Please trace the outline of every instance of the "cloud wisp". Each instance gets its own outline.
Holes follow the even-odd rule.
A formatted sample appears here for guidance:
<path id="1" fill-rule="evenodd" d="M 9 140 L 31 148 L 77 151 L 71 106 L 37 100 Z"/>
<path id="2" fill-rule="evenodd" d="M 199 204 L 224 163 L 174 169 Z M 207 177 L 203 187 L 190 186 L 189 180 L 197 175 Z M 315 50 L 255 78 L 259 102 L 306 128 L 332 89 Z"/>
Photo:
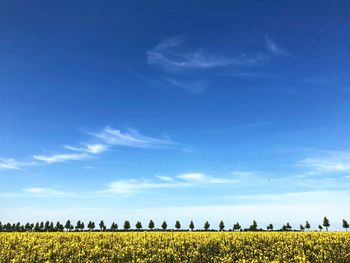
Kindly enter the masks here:
<path id="1" fill-rule="evenodd" d="M 89 159 L 106 151 L 111 147 L 120 146 L 136 148 L 152 149 L 165 148 L 173 148 L 179 145 L 168 139 L 164 139 L 146 136 L 141 134 L 136 130 L 130 129 L 124 132 L 123 131 L 107 127 L 101 131 L 96 133 L 90 134 L 97 143 L 89 144 L 84 143 L 79 146 L 64 145 L 63 147 L 66 151 L 62 153 L 42 154 L 35 154 L 29 162 L 22 162 L 9 158 L 0 158 L 0 169 L 15 170 L 19 170 L 26 166 L 31 166 L 31 165 L 44 163 L 48 164 L 63 163 L 69 161 L 81 161 Z"/>
<path id="2" fill-rule="evenodd" d="M 157 176 L 158 180 L 144 180 L 136 179 L 122 180 L 118 180 L 114 181 L 107 185 L 107 189 L 101 192 L 103 193 L 110 194 L 125 195 L 129 195 L 149 189 L 177 188 L 182 187 L 196 187 L 214 185 L 223 185 L 236 184 L 239 182 L 231 178 L 222 177 L 218 177 L 199 172 L 192 173 L 184 173 L 173 177 L 167 176 Z"/>
<path id="3" fill-rule="evenodd" d="M 259 53 L 250 57 L 245 54 L 242 54 L 237 57 L 223 56 L 211 54 L 200 49 L 189 49 L 184 46 L 184 37 L 177 36 L 166 39 L 158 44 L 152 49 L 146 52 L 147 58 L 147 63 L 150 64 L 157 65 L 168 70 L 191 69 L 208 69 L 232 65 L 243 66 L 250 66 L 263 63 L 269 58 L 265 55 L 267 54 Z"/>
<path id="4" fill-rule="evenodd" d="M 272 39 L 266 36 L 265 39 L 265 46 L 268 51 L 274 54 L 281 56 L 285 56 L 293 58 L 301 59 L 301 57 L 293 55 L 286 51 L 275 43 Z"/>
<path id="5" fill-rule="evenodd" d="M 151 137 L 146 136 L 141 134 L 136 130 L 129 129 L 127 132 L 123 132 L 117 129 L 113 129 L 107 126 L 102 132 L 92 134 L 97 138 L 102 140 L 106 144 L 112 146 L 123 146 L 137 148 L 146 148 L 151 149 L 157 148 L 172 147 L 176 145 L 175 143 L 167 139 L 162 139 Z"/>
<path id="6" fill-rule="evenodd" d="M 308 169 L 314 174 L 334 173 L 349 172 L 350 170 L 350 152 L 329 151 L 319 153 L 315 156 L 305 158 L 296 164 L 299 167 L 303 167 Z"/>
<path id="7" fill-rule="evenodd" d="M 29 188 L 23 189 L 23 192 L 37 196 L 42 197 L 65 197 L 75 195 L 72 193 L 66 192 L 58 190 L 54 188 L 50 188 L 32 187 L 34 188 Z"/>

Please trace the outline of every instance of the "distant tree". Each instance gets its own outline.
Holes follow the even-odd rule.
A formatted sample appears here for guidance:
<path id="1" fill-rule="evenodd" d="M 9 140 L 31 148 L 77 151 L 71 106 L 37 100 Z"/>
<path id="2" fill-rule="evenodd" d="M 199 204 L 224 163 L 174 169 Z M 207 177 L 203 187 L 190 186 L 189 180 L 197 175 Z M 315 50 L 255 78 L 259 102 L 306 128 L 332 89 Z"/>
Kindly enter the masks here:
<path id="1" fill-rule="evenodd" d="M 66 224 L 65 225 L 66 230 L 69 231 L 71 228 L 71 224 L 70 220 L 67 220 Z"/>
<path id="2" fill-rule="evenodd" d="M 131 227 L 131 225 L 129 221 L 127 219 L 124 223 L 124 227 L 123 225 L 124 230 L 129 230 Z"/>
<path id="3" fill-rule="evenodd" d="M 94 230 L 95 226 L 95 223 L 91 221 L 90 220 L 87 226 L 87 227 L 89 230 L 90 231 Z"/>
<path id="4" fill-rule="evenodd" d="M 239 230 L 241 229 L 241 225 L 237 222 L 237 223 L 233 225 L 233 229 L 234 231 Z"/>
<path id="5" fill-rule="evenodd" d="M 1 222 L 0 223 L 0 232 L 3 231 L 3 226 Z"/>
<path id="6" fill-rule="evenodd" d="M 161 228 L 165 231 L 167 229 L 167 225 L 166 221 L 164 221 L 161 226 Z"/>
<path id="7" fill-rule="evenodd" d="M 321 232 L 323 228 L 322 225 L 319 225 L 318 227 Z"/>
<path id="8" fill-rule="evenodd" d="M 155 225 L 153 221 L 151 220 L 150 219 L 148 226 L 149 229 L 152 230 L 155 228 Z"/>
<path id="9" fill-rule="evenodd" d="M 40 230 L 43 231 L 44 231 L 44 222 L 40 222 Z"/>
<path id="10" fill-rule="evenodd" d="M 191 220 L 189 225 L 189 229 L 192 231 L 193 231 L 195 227 L 193 221 Z"/>
<path id="11" fill-rule="evenodd" d="M 301 223 L 300 225 L 300 230 L 303 231 L 305 230 L 305 228 Z"/>
<path id="12" fill-rule="evenodd" d="M 175 228 L 178 230 L 180 230 L 181 226 L 180 222 L 177 220 L 175 223 Z"/>
<path id="13" fill-rule="evenodd" d="M 307 220 L 305 224 L 305 229 L 308 230 L 311 228 L 310 224 Z"/>
<path id="14" fill-rule="evenodd" d="M 50 222 L 48 221 L 46 221 L 44 226 L 44 230 L 47 231 L 49 231 L 50 226 Z"/>
<path id="15" fill-rule="evenodd" d="M 204 225 L 204 230 L 206 230 L 207 231 L 210 227 L 210 225 L 208 221 L 206 221 Z"/>
<path id="16" fill-rule="evenodd" d="M 223 221 L 221 220 L 219 224 L 219 230 L 222 231 L 224 230 L 225 226 Z"/>
<path id="17" fill-rule="evenodd" d="M 347 231 L 347 230 L 349 227 L 349 223 L 344 219 L 343 218 L 342 224 L 343 228 Z"/>
<path id="18" fill-rule="evenodd" d="M 39 232 L 40 230 L 40 225 L 37 221 L 34 227 L 34 231 L 36 232 Z"/>
<path id="19" fill-rule="evenodd" d="M 103 220 L 101 220 L 99 224 L 100 229 L 101 231 L 105 231 L 106 229 L 106 228 L 105 224 Z"/>
<path id="20" fill-rule="evenodd" d="M 76 231 L 79 231 L 81 228 L 81 222 L 82 221 L 78 220 L 76 226 L 75 227 Z"/>
<path id="21" fill-rule="evenodd" d="M 288 231 L 292 230 L 292 227 L 288 221 L 286 224 L 286 228 Z"/>
<path id="22" fill-rule="evenodd" d="M 251 226 L 250 224 L 250 228 L 249 229 L 253 231 L 257 230 L 257 226 L 258 226 L 256 221 L 254 219 Z"/>
<path id="23" fill-rule="evenodd" d="M 139 221 L 138 221 L 135 226 L 137 230 L 141 230 L 142 228 L 142 223 Z"/>
<path id="24" fill-rule="evenodd" d="M 31 226 L 29 222 L 25 224 L 25 231 L 30 231 L 31 230 Z M 0 230 L 1 232 L 1 228 L 0 226 Z M 1 225 L 1 221 L 0 223 Z"/>
<path id="25" fill-rule="evenodd" d="M 271 223 L 267 226 L 267 230 L 273 231 L 271 230 L 273 230 L 273 224 Z"/>
<path id="26" fill-rule="evenodd" d="M 113 222 L 110 228 L 111 231 L 116 231 L 118 229 L 118 225 L 117 224 Z"/>
<path id="27" fill-rule="evenodd" d="M 328 227 L 330 227 L 330 223 L 327 217 L 324 217 L 323 221 L 323 225 L 326 229 L 326 231 L 328 231 Z"/>
<path id="28" fill-rule="evenodd" d="M 54 226 L 53 222 L 50 222 L 49 229 L 50 232 L 53 232 L 54 230 Z"/>

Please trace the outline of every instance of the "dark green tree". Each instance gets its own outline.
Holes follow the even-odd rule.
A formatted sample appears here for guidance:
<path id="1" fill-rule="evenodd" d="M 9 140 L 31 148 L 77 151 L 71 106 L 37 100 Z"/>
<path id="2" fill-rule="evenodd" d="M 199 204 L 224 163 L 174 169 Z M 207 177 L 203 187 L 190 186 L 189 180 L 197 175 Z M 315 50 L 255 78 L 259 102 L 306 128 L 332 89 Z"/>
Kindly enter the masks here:
<path id="1" fill-rule="evenodd" d="M 118 227 L 118 225 L 117 224 L 113 222 L 110 228 L 111 231 L 117 231 Z"/>
<path id="2" fill-rule="evenodd" d="M 237 222 L 237 223 L 233 225 L 233 230 L 235 231 L 239 231 L 241 229 L 241 225 Z"/>
<path id="3" fill-rule="evenodd" d="M 267 230 L 273 231 L 273 227 L 274 228 L 272 223 L 270 223 L 267 228 Z"/>
<path id="4" fill-rule="evenodd" d="M 206 221 L 204 225 L 204 230 L 207 231 L 210 227 L 210 225 L 208 221 Z"/>
<path id="5" fill-rule="evenodd" d="M 326 231 L 328 231 L 328 227 L 330 227 L 330 223 L 327 217 L 324 217 L 323 221 L 323 225 L 326 229 Z"/>
<path id="6" fill-rule="evenodd" d="M 288 221 L 286 224 L 286 228 L 288 231 L 292 230 L 292 227 Z"/>
<path id="7" fill-rule="evenodd" d="M 105 224 L 103 220 L 101 220 L 99 224 L 100 229 L 101 231 L 105 231 L 106 229 L 106 228 Z"/>
<path id="8" fill-rule="evenodd" d="M 131 227 L 130 223 L 127 219 L 124 223 L 124 230 L 129 230 Z"/>
<path id="9" fill-rule="evenodd" d="M 321 232 L 323 228 L 322 225 L 319 225 L 318 227 Z"/>
<path id="10" fill-rule="evenodd" d="M 308 230 L 312 227 L 311 226 L 309 222 L 307 220 L 305 224 L 305 229 Z"/>
<path id="11" fill-rule="evenodd" d="M 69 231 L 71 230 L 71 221 L 69 220 L 68 219 L 65 225 L 66 230 Z"/>
<path id="12" fill-rule="evenodd" d="M 343 228 L 347 231 L 347 230 L 349 227 L 349 223 L 344 219 L 343 218 L 342 224 Z"/>
<path id="13" fill-rule="evenodd" d="M 225 226 L 223 221 L 221 220 L 219 224 L 219 230 L 222 231 L 225 229 Z"/>
<path id="14" fill-rule="evenodd" d="M 141 230 L 142 228 L 142 224 L 139 220 L 135 225 L 135 226 L 137 230 Z"/>
<path id="15" fill-rule="evenodd" d="M 177 220 L 175 223 L 175 228 L 178 230 L 180 230 L 181 226 L 180 222 Z"/>
<path id="16" fill-rule="evenodd" d="M 167 229 L 167 225 L 166 221 L 164 221 L 161 226 L 161 228 L 165 231 Z"/>
<path id="17" fill-rule="evenodd" d="M 301 223 L 300 225 L 300 230 L 303 231 L 305 230 L 305 228 Z"/>
<path id="18" fill-rule="evenodd" d="M 4 231 L 3 230 L 3 226 L 1 222 L 0 223 L 0 232 Z"/>
<path id="19" fill-rule="evenodd" d="M 153 221 L 151 220 L 150 219 L 148 226 L 149 229 L 152 230 L 155 228 L 155 225 Z"/>
<path id="20" fill-rule="evenodd" d="M 258 226 L 256 221 L 254 219 L 251 226 L 250 224 L 250 228 L 248 228 L 252 231 L 256 231 L 257 230 L 257 226 Z"/>
<path id="21" fill-rule="evenodd" d="M 189 229 L 192 231 L 193 231 L 195 227 L 193 221 L 191 220 L 189 225 Z"/>

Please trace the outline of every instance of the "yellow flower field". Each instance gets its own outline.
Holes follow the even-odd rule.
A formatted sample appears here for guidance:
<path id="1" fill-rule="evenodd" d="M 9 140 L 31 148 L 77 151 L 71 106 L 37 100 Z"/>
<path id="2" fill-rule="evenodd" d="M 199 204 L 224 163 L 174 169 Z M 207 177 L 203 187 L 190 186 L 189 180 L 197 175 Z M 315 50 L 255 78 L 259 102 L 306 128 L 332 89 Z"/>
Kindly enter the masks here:
<path id="1" fill-rule="evenodd" d="M 0 233 L 0 262 L 120 262 L 323 262 L 346 263 L 350 262 L 350 233 L 340 232 L 318 233 L 296 232 L 240 232 L 236 233 L 230 232 L 131 232 L 101 233 L 96 232 L 92 233 Z"/>

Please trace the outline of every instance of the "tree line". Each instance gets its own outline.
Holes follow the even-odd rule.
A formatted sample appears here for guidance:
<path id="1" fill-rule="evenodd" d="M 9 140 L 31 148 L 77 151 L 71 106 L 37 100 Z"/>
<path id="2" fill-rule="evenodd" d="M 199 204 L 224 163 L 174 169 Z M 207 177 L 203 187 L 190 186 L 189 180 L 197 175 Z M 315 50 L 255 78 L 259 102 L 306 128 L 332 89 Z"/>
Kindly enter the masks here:
<path id="1" fill-rule="evenodd" d="M 208 221 L 204 222 L 203 228 L 195 228 L 194 222 L 190 221 L 188 228 L 183 228 L 179 220 L 175 222 L 174 228 L 168 228 L 167 222 L 165 221 L 161 224 L 161 228 L 156 228 L 154 222 L 150 220 L 147 228 L 144 228 L 141 222 L 137 221 L 134 228 L 132 228 L 130 221 L 126 220 L 123 224 L 122 228 L 119 227 L 117 223 L 113 222 L 108 228 L 102 219 L 97 226 L 94 221 L 89 221 L 86 226 L 80 219 L 74 224 L 68 219 L 64 225 L 59 222 L 55 223 L 47 221 L 45 222 L 28 223 L 24 224 L 18 223 L 13 224 L 9 223 L 3 224 L 0 221 L 0 232 L 52 232 L 75 231 L 130 231 L 135 230 L 139 231 L 144 230 L 163 230 L 161 231 L 174 230 L 207 231 L 214 231 Z M 228 231 L 290 231 L 294 230 L 303 231 L 312 229 L 310 224 L 307 220 L 304 225 L 300 223 L 299 229 L 294 229 L 288 222 L 279 229 L 275 229 L 272 223 L 266 226 L 266 230 L 262 228 L 259 228 L 257 223 L 254 219 L 252 223 L 248 228 L 243 228 L 238 222 L 233 225 L 232 229 L 228 229 Z M 324 217 L 323 222 L 317 228 L 321 231 L 325 228 L 327 232 L 331 224 L 327 217 Z M 220 221 L 218 228 L 219 231 L 226 231 L 226 227 L 224 222 Z M 347 231 L 349 227 L 347 220 L 343 219 L 342 222 L 342 227 Z"/>

